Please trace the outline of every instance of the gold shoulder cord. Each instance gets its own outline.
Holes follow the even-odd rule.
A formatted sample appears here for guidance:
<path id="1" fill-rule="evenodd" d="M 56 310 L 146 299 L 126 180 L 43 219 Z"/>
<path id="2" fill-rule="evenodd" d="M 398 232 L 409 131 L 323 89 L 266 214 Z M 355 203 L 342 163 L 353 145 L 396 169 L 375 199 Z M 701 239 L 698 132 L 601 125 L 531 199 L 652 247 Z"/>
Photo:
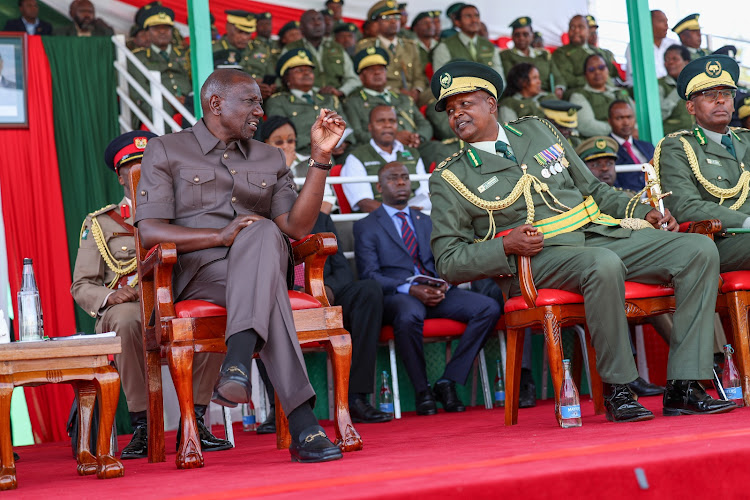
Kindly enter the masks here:
<path id="1" fill-rule="evenodd" d="M 744 204 L 747 198 L 750 187 L 750 172 L 745 171 L 741 174 L 737 184 L 731 188 L 721 188 L 708 181 L 701 173 L 699 163 L 695 153 L 689 143 L 684 137 L 680 137 L 680 141 L 694 175 L 698 181 L 708 193 L 719 199 L 719 205 L 721 205 L 725 199 L 740 195 L 738 199 L 729 209 L 736 210 Z M 662 143 L 664 139 L 657 145 L 654 155 L 654 168 L 659 179 L 660 177 L 660 170 L 659 168 Z"/>
<path id="2" fill-rule="evenodd" d="M 97 218 L 92 216 L 91 232 L 93 236 L 99 251 L 105 263 L 109 269 L 115 273 L 115 278 L 106 286 L 112 290 L 116 286 L 118 281 L 121 277 L 131 273 L 136 270 L 137 266 L 136 257 L 122 263 L 112 255 L 109 248 L 106 243 L 102 229 L 98 222 Z M 137 283 L 137 276 L 131 284 L 134 285 Z"/>

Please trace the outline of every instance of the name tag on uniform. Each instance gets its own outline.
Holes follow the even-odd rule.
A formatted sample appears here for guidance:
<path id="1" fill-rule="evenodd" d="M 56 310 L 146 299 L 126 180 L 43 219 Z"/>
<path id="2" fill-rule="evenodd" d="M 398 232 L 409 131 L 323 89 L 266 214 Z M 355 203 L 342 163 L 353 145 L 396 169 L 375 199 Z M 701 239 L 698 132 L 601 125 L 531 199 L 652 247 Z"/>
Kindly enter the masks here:
<path id="1" fill-rule="evenodd" d="M 477 188 L 478 192 L 482 193 L 492 186 L 498 182 L 498 177 L 494 176 L 485 182 Z"/>
<path id="2" fill-rule="evenodd" d="M 364 162 L 364 166 L 380 165 L 381 162 L 379 161 L 367 161 L 369 162 Z"/>
<path id="3" fill-rule="evenodd" d="M 720 161 L 709 158 L 707 158 L 706 161 L 709 164 L 714 165 L 721 166 L 721 162 Z"/>

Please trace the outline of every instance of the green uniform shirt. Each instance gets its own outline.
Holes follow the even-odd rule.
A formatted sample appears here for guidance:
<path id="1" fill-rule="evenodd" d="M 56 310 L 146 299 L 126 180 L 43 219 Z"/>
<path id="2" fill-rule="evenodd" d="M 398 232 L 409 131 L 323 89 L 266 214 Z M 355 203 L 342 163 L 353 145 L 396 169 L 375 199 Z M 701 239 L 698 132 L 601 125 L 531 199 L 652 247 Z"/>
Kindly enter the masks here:
<path id="1" fill-rule="evenodd" d="M 212 42 L 212 46 L 214 57 L 214 65 L 227 59 L 227 62 L 239 64 L 243 70 L 249 74 L 255 79 L 262 82 L 265 75 L 275 75 L 275 62 L 269 48 L 263 44 L 251 40 L 244 49 L 238 49 L 227 40 L 225 36 L 219 40 Z"/>
<path id="2" fill-rule="evenodd" d="M 134 49 L 133 54 L 150 70 L 155 70 L 161 72 L 161 83 L 177 97 L 186 96 L 193 92 L 191 76 L 189 52 L 172 45 L 166 56 L 161 55 L 152 47 Z M 137 92 L 131 90 L 131 96 L 146 115 L 150 117 L 150 107 Z M 131 68 L 131 73 L 146 91 L 150 91 L 149 81 L 137 70 Z M 164 109 L 170 116 L 177 112 L 168 101 L 163 100 Z"/>
<path id="3" fill-rule="evenodd" d="M 553 60 L 551 55 L 547 50 L 541 49 L 530 48 L 528 57 L 514 49 L 508 49 L 500 52 L 500 57 L 505 74 L 507 75 L 511 68 L 517 64 L 522 63 L 527 63 L 532 64 L 538 69 L 542 83 L 542 90 L 547 93 L 551 92 L 557 87 L 561 87 L 565 88 L 566 85 L 562 74 Z"/>
<path id="4" fill-rule="evenodd" d="M 604 92 L 596 91 L 587 84 L 584 87 L 573 92 L 569 100 L 582 108 L 577 112 L 578 118 L 578 130 L 581 136 L 585 138 L 596 136 L 605 136 L 611 134 L 611 127 L 608 122 L 608 118 L 609 106 L 616 100 L 626 100 L 634 107 L 634 103 L 630 99 L 626 90 L 608 86 Z"/>
<path id="5" fill-rule="evenodd" d="M 316 58 L 315 79 L 315 86 L 319 88 L 326 86 L 331 86 L 348 95 L 361 84 L 359 79 L 354 70 L 350 56 L 346 52 L 343 46 L 331 39 L 323 39 L 317 49 L 310 42 L 303 38 L 284 47 L 283 53 L 292 50 L 305 48 Z"/>
<path id="6" fill-rule="evenodd" d="M 561 73 L 567 89 L 568 95 L 572 89 L 581 88 L 587 83 L 584 77 L 584 62 L 589 55 L 598 54 L 602 56 L 605 60 L 609 69 L 609 74 L 612 79 L 618 77 L 618 73 L 610 57 L 601 49 L 587 45 L 579 46 L 574 46 L 569 44 L 558 48 L 552 55 L 552 59 Z"/>
<path id="7" fill-rule="evenodd" d="M 658 80 L 659 97 L 660 99 L 664 133 L 666 135 L 682 130 L 691 130 L 695 122 L 694 117 L 686 109 L 685 103 L 677 93 L 676 82 L 671 76 L 665 76 Z"/>
<path id="8" fill-rule="evenodd" d="M 379 169 L 387 163 L 385 159 L 377 152 L 369 142 L 357 146 L 350 154 L 357 158 L 362 164 L 366 171 L 368 176 L 376 176 Z M 401 162 L 407 169 L 410 175 L 417 175 L 416 169 L 420 156 L 419 151 L 410 147 L 404 146 L 404 150 L 397 153 L 397 158 L 395 161 Z M 382 201 L 382 197 L 381 193 L 377 191 L 375 183 L 372 183 L 373 194 L 376 201 Z M 411 181 L 411 186 L 412 196 L 420 186 L 419 181 Z"/>
<path id="9" fill-rule="evenodd" d="M 281 54 L 282 50 L 278 40 L 276 40 L 259 36 L 256 36 L 254 40 L 256 44 L 260 44 L 266 47 L 270 52 L 272 65 L 275 69 L 276 62 Z"/>
<path id="10" fill-rule="evenodd" d="M 542 93 L 536 96 L 525 98 L 518 93 L 514 95 L 502 98 L 498 103 L 499 109 L 499 117 L 501 122 L 508 122 L 516 120 L 521 117 L 528 116 L 544 117 L 543 110 L 538 106 L 539 101 L 552 98 L 550 96 Z"/>
<path id="11" fill-rule="evenodd" d="M 387 88 L 396 91 L 418 89 L 424 93 L 429 93 L 428 83 L 421 60 L 417 43 L 413 40 L 398 37 L 393 50 L 382 42 L 380 37 L 361 39 L 356 45 L 355 53 L 372 46 L 383 48 L 388 53 L 389 61 L 387 68 Z"/>
<path id="12" fill-rule="evenodd" d="M 477 35 L 472 40 L 466 35 L 462 33 L 459 33 L 444 39 L 433 50 L 432 58 L 433 62 L 433 71 L 438 72 L 441 67 L 451 61 L 458 60 L 464 60 L 477 62 L 490 66 L 504 77 L 498 49 L 494 44 L 485 38 Z M 469 43 L 474 43 L 476 55 L 473 56 L 469 47 Z"/>

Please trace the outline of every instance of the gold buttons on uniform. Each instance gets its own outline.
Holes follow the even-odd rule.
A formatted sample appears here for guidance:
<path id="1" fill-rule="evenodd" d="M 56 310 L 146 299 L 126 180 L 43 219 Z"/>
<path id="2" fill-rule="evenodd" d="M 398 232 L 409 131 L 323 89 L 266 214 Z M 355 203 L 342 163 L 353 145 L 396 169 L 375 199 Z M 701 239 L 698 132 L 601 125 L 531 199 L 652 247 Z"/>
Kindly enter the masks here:
<path id="1" fill-rule="evenodd" d="M 176 90 L 177 89 L 177 85 L 173 85 L 173 89 Z"/>
<path id="2" fill-rule="evenodd" d="M 723 177 L 719 176 L 718 175 L 717 180 L 722 180 L 722 178 Z"/>
<path id="3" fill-rule="evenodd" d="M 297 116 L 297 112 L 295 110 L 292 114 L 292 116 Z"/>
<path id="4" fill-rule="evenodd" d="M 224 153 L 223 156 L 225 159 L 228 159 L 229 156 L 228 153 Z"/>
<path id="5" fill-rule="evenodd" d="M 170 63 L 172 62 L 168 63 L 168 67 L 172 68 L 170 67 L 172 67 L 172 63 Z"/>
<path id="6" fill-rule="evenodd" d="M 127 251 L 128 247 L 127 249 L 127 246 L 122 246 L 121 249 L 123 251 Z"/>
<path id="7" fill-rule="evenodd" d="M 265 187 L 267 185 L 266 181 L 262 181 L 261 186 Z"/>
<path id="8" fill-rule="evenodd" d="M 341 62 L 338 58 L 336 61 L 336 64 L 341 64 Z"/>
<path id="9" fill-rule="evenodd" d="M 193 180 L 195 181 L 193 182 L 199 182 L 200 180 L 201 179 L 197 176 L 195 176 Z"/>
<path id="10" fill-rule="evenodd" d="M 90 311 L 90 315 L 93 317 L 97 316 L 96 315 L 96 312 L 94 311 Z"/>
<path id="11" fill-rule="evenodd" d="M 408 63 L 408 65 L 407 65 L 410 69 L 412 67 L 412 63 Z"/>
<path id="12" fill-rule="evenodd" d="M 231 171 L 230 169 L 230 173 L 233 175 L 235 175 L 237 173 L 236 170 L 232 169 Z"/>
<path id="13" fill-rule="evenodd" d="M 399 75 L 399 71 L 397 69 L 395 72 L 394 70 L 394 75 L 398 76 Z"/>
<path id="14" fill-rule="evenodd" d="M 232 203 L 236 203 L 237 199 L 236 197 L 232 197 L 231 200 Z"/>
<path id="15" fill-rule="evenodd" d="M 496 196 L 495 198 L 496 200 L 500 200 L 502 198 L 500 196 Z"/>
<path id="16" fill-rule="evenodd" d="M 314 106 L 314 110 L 316 110 L 316 111 L 320 108 L 317 106 L 318 105 Z"/>
<path id="17" fill-rule="evenodd" d="M 146 191 L 144 190 L 143 190 L 140 192 L 141 196 L 145 196 L 146 195 Z"/>

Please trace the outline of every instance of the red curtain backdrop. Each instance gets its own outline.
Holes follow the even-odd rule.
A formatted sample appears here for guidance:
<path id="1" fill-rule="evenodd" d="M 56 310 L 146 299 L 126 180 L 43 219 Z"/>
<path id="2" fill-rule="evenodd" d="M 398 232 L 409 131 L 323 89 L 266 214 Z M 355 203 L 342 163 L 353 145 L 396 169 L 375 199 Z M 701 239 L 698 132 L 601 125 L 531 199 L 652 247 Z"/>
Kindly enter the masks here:
<path id="1" fill-rule="evenodd" d="M 2 209 L 5 222 L 9 276 L 12 296 L 14 300 L 21 284 L 22 259 L 32 257 L 44 315 L 45 334 L 49 336 L 61 336 L 75 333 L 74 305 L 70 292 L 71 279 L 53 122 L 51 72 L 40 36 L 31 36 L 27 38 L 28 54 L 27 90 L 29 127 L 25 129 L 0 129 L 0 147 L 2 162 L 0 166 L 0 187 L 2 191 Z M 35 442 L 58 441 L 65 439 L 65 426 L 73 398 L 73 392 L 68 384 L 50 384 L 25 390 Z"/>

